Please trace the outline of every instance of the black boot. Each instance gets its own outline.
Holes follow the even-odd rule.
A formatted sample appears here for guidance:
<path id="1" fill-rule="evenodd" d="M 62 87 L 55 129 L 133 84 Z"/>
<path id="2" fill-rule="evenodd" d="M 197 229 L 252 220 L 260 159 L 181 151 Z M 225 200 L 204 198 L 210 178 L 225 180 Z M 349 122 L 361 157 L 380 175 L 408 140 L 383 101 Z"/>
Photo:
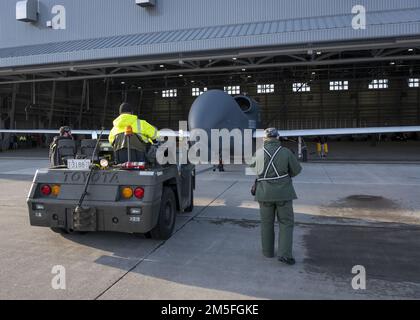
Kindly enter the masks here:
<path id="1" fill-rule="evenodd" d="M 296 262 L 294 258 L 279 257 L 278 259 L 279 261 L 288 265 L 294 265 Z"/>

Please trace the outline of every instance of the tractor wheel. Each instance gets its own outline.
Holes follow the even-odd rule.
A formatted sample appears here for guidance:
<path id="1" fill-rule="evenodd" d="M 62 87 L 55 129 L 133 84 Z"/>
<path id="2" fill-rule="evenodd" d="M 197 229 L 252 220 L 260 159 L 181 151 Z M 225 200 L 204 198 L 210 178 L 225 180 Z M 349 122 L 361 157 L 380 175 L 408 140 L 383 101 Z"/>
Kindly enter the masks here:
<path id="1" fill-rule="evenodd" d="M 163 190 L 158 222 L 155 228 L 150 232 L 153 239 L 162 240 L 166 240 L 170 238 L 173 232 L 175 226 L 176 216 L 176 201 L 175 196 L 173 190 L 169 187 L 164 187 Z"/>

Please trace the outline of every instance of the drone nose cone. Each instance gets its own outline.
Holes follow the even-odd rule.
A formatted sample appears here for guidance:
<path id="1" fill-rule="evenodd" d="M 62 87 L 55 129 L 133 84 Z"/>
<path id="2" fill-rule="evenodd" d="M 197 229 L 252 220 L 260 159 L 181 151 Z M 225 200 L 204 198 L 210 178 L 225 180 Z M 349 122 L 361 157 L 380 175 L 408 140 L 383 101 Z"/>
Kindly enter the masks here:
<path id="1" fill-rule="evenodd" d="M 230 129 L 243 127 L 244 116 L 240 108 L 235 99 L 223 91 L 219 90 L 210 90 L 197 98 L 191 108 L 189 115 L 189 124 L 190 130 L 199 129 L 209 130 L 212 129 Z"/>

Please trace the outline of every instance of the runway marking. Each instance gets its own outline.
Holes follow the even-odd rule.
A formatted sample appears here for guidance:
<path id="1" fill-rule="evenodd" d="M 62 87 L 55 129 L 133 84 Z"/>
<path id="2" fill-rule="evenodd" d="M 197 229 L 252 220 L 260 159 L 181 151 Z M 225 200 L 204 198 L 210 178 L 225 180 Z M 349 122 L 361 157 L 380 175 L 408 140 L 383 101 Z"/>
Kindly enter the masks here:
<path id="1" fill-rule="evenodd" d="M 8 175 L 35 175 L 35 174 L 38 169 L 36 168 L 26 168 L 28 169 L 23 169 L 11 171 L 7 171 L 3 172 L 0 171 L 0 176 L 1 174 Z"/>
<path id="2" fill-rule="evenodd" d="M 324 165 L 320 167 L 322 168 L 324 172 L 326 177 L 327 177 L 331 184 L 334 184 L 334 182 L 330 176 L 329 175 Z"/>
<path id="3" fill-rule="evenodd" d="M 3 160 L 13 160 L 30 161 L 49 161 L 49 159 L 47 158 L 40 158 L 42 157 L 37 158 L 31 157 L 0 157 L 0 161 Z"/>

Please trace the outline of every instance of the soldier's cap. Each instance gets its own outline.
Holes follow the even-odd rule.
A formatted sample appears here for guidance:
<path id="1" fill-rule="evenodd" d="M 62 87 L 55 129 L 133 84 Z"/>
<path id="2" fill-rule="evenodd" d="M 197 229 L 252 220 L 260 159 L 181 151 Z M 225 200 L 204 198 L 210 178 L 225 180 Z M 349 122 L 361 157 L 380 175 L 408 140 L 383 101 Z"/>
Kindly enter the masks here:
<path id="1" fill-rule="evenodd" d="M 268 138 L 278 138 L 279 134 L 277 129 L 275 128 L 269 128 L 265 130 L 265 137 Z"/>
<path id="2" fill-rule="evenodd" d="M 71 128 L 68 126 L 64 126 L 60 128 L 59 131 L 60 135 L 64 135 L 64 133 L 71 133 Z"/>

